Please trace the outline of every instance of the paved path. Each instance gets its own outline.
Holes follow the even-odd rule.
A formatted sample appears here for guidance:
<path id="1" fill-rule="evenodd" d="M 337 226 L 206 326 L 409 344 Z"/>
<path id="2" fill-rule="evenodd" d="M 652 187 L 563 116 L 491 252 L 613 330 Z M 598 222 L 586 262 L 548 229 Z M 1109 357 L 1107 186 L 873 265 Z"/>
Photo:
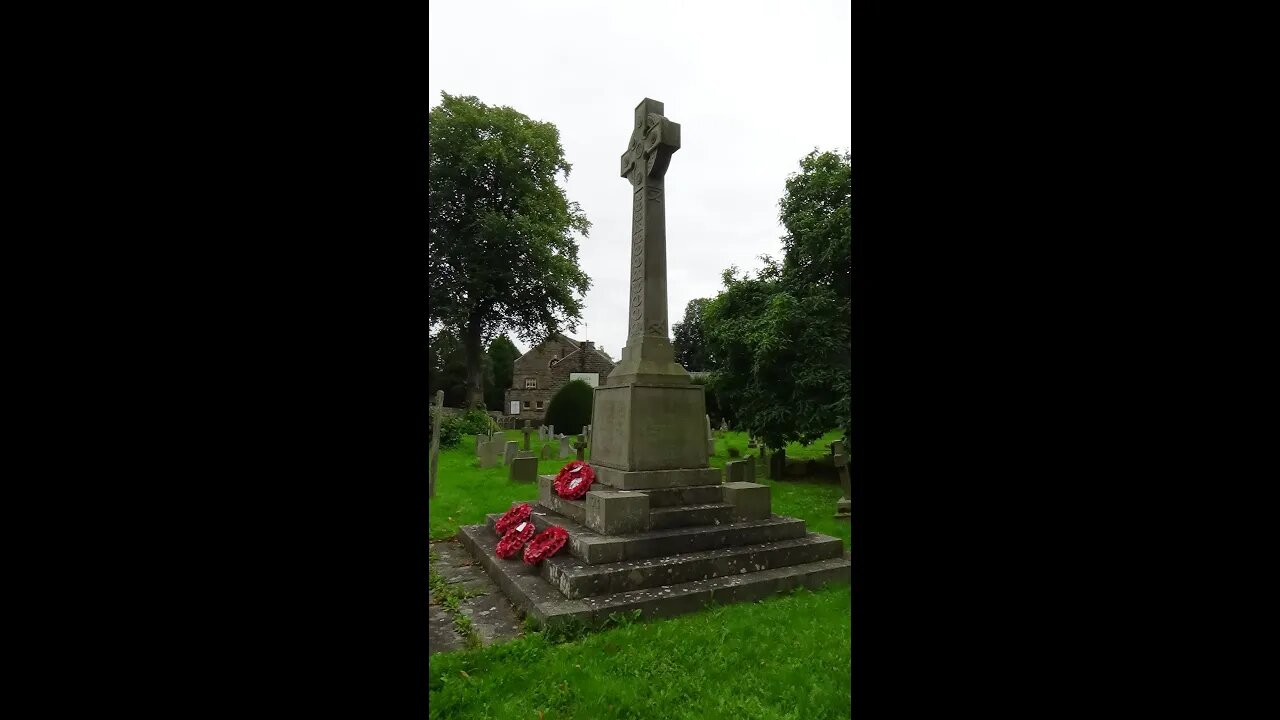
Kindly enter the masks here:
<path id="1" fill-rule="evenodd" d="M 460 604 L 460 611 L 469 618 L 482 646 L 486 646 L 512 639 L 522 634 L 522 623 L 514 608 L 478 564 L 474 564 L 468 552 L 458 542 L 442 541 L 431 544 L 431 548 L 440 558 L 433 563 L 433 568 L 448 584 L 481 594 L 462 600 Z M 452 613 L 439 604 L 434 595 L 429 595 L 429 654 L 460 650 L 466 648 L 466 640 L 456 630 Z"/>

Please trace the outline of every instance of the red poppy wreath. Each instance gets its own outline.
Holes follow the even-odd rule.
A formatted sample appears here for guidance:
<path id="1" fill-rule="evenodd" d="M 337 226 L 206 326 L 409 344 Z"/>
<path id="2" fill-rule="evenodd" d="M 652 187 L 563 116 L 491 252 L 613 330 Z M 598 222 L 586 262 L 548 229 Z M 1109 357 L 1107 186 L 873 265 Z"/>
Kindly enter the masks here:
<path id="1" fill-rule="evenodd" d="M 531 508 L 529 504 L 525 503 L 521 503 L 508 511 L 500 518 L 495 522 L 494 529 L 496 533 L 499 537 L 503 536 L 513 527 L 518 524 L 527 520 L 531 514 Z"/>
<path id="2" fill-rule="evenodd" d="M 562 548 L 568 539 L 568 533 L 562 528 L 555 526 L 551 526 L 537 536 L 525 546 L 523 559 L 526 564 L 535 565 L 545 558 L 552 556 Z"/>
<path id="3" fill-rule="evenodd" d="M 575 460 L 566 465 L 558 474 L 553 482 L 553 486 L 559 496 L 566 499 L 574 500 L 582 498 L 587 493 L 595 479 L 595 474 L 591 466 L 582 461 Z"/>
<path id="4" fill-rule="evenodd" d="M 506 559 L 515 556 L 534 536 L 535 530 L 533 522 L 526 520 L 511 528 L 498 543 L 496 549 L 496 554 L 499 558 Z"/>

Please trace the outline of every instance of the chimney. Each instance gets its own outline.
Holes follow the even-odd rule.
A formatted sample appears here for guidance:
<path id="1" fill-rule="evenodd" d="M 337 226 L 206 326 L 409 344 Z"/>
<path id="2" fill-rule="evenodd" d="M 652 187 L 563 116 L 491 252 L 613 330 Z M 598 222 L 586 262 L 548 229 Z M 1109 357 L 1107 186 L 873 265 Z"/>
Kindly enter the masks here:
<path id="1" fill-rule="evenodd" d="M 587 354 L 593 350 L 593 342 L 584 340 L 581 344 L 580 356 L 580 371 L 585 371 L 586 365 Z"/>

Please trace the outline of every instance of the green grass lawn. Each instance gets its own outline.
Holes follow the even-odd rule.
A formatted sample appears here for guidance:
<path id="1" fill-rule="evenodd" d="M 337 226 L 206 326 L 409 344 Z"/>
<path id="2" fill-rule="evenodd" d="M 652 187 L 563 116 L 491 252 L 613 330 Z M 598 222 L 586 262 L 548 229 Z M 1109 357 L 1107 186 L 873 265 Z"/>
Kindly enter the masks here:
<path id="1" fill-rule="evenodd" d="M 552 643 L 540 632 L 491 647 L 430 656 L 430 717 L 541 720 L 612 718 L 786 719 L 848 718 L 850 701 L 850 587 L 834 586 L 811 592 L 803 590 L 759 602 L 716 607 L 668 620 L 619 625 L 568 643 Z M 482 523 L 487 513 L 506 511 L 513 500 L 536 501 L 537 485 L 507 482 L 505 465 L 480 471 L 474 455 L 474 437 L 466 436 L 457 448 L 441 451 L 436 495 L 429 509 L 431 539 L 451 538 L 460 525 Z M 770 481 L 757 469 L 757 481 L 771 486 L 773 513 L 802 518 L 810 530 L 841 538 L 848 548 L 849 522 L 834 520 L 839 485 Z M 723 467 L 729 446 L 746 452 L 746 434 L 730 432 L 716 441 L 717 454 L 709 459 L 711 466 Z M 788 457 L 815 457 L 827 454 L 827 444 L 840 435 L 834 431 L 808 447 L 787 447 Z M 555 474 L 568 460 L 540 460 L 539 474 Z M 521 439 L 519 431 L 505 431 L 508 439 Z"/>

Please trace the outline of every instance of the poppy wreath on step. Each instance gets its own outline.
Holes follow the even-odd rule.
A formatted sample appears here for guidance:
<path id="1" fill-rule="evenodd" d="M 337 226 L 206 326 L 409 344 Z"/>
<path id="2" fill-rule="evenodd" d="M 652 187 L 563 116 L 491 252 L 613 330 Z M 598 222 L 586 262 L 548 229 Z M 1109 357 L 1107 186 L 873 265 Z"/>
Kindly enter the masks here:
<path id="1" fill-rule="evenodd" d="M 551 526 L 537 536 L 525 546 L 523 559 L 526 564 L 535 565 L 545 558 L 552 556 L 564 546 L 568 538 L 568 533 L 562 528 L 555 526 Z"/>
<path id="2" fill-rule="evenodd" d="M 525 503 L 521 503 L 508 511 L 500 518 L 495 522 L 494 529 L 496 533 L 499 537 L 503 536 L 513 527 L 518 524 L 527 520 L 531 514 L 531 508 L 529 504 Z"/>
<path id="3" fill-rule="evenodd" d="M 533 522 L 527 520 L 518 524 L 507 532 L 498 543 L 496 549 L 496 554 L 499 558 L 506 559 L 515 556 L 534 536 L 535 530 Z"/>
<path id="4" fill-rule="evenodd" d="M 566 465 L 558 474 L 553 482 L 553 486 L 559 496 L 566 499 L 574 500 L 582 498 L 587 492 L 595 479 L 595 472 L 586 462 L 576 460 Z"/>

